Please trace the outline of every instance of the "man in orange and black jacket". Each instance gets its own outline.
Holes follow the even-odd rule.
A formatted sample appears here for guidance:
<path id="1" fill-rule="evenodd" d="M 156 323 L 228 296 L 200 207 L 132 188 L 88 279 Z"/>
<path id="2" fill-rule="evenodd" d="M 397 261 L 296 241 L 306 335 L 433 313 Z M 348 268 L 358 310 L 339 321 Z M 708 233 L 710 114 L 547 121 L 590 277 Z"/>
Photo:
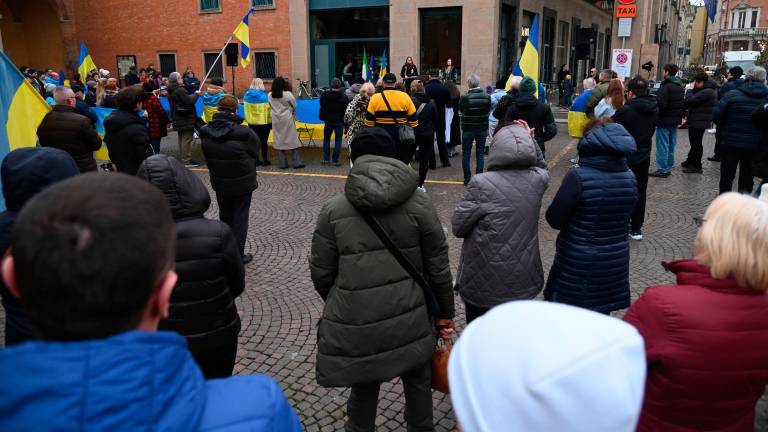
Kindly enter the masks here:
<path id="1" fill-rule="evenodd" d="M 397 147 L 397 159 L 409 164 L 413 151 L 399 142 L 398 125 L 406 124 L 414 128 L 419 125 L 415 107 L 410 97 L 406 93 L 396 89 L 397 77 L 392 73 L 388 73 L 383 78 L 383 91 L 374 95 L 371 99 L 365 117 L 366 127 L 380 127 L 387 131 L 394 141 Z"/>

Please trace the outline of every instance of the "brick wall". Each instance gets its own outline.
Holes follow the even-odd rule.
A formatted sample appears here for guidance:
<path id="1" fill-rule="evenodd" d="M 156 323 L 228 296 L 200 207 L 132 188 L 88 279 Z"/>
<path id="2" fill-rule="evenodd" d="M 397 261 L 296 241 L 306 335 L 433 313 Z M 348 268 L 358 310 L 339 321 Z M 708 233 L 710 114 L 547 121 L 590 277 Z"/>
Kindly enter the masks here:
<path id="1" fill-rule="evenodd" d="M 158 53 L 175 53 L 177 69 L 181 72 L 189 65 L 201 80 L 205 72 L 203 65 L 203 52 L 218 52 L 247 9 L 249 3 L 244 0 L 220 0 L 221 11 L 214 13 L 200 13 L 198 0 L 186 0 L 182 2 L 147 2 L 136 0 L 79 0 L 75 6 L 76 31 L 78 42 L 84 39 L 98 68 L 107 68 L 114 77 L 117 73 L 116 55 L 135 55 L 138 68 L 152 63 L 159 69 Z M 259 10 L 249 18 L 251 50 L 277 50 L 278 74 L 287 75 L 291 72 L 290 38 L 288 15 L 288 0 L 274 0 L 275 9 Z M 239 95 L 247 89 L 254 72 L 252 61 L 248 69 L 237 67 L 235 85 L 236 91 Z M 225 88 L 231 91 L 231 69 L 225 67 Z"/>

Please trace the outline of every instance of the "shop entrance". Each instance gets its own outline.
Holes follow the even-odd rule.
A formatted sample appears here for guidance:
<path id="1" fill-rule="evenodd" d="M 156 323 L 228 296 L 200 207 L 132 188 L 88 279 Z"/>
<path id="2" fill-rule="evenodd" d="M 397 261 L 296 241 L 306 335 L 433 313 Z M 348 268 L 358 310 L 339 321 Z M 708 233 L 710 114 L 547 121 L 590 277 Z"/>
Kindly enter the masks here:
<path id="1" fill-rule="evenodd" d="M 426 75 L 433 68 L 443 69 L 448 58 L 452 59 L 454 65 L 459 71 L 459 82 L 461 82 L 461 75 L 462 23 L 462 7 L 448 7 L 446 8 L 431 8 L 419 9 L 420 16 L 421 40 L 420 66 L 419 70 Z"/>

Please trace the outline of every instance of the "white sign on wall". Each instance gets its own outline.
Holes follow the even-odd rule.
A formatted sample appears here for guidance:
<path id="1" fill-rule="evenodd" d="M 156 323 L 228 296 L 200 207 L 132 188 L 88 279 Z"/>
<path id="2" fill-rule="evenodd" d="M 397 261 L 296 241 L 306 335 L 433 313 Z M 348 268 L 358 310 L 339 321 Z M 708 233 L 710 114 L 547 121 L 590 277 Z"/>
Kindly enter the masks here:
<path id="1" fill-rule="evenodd" d="M 632 18 L 618 18 L 618 30 L 617 37 L 630 37 L 632 28 Z"/>
<path id="2" fill-rule="evenodd" d="M 613 49 L 612 58 L 612 68 L 617 74 L 619 78 L 623 80 L 631 74 L 631 69 L 633 50 L 631 49 Z"/>

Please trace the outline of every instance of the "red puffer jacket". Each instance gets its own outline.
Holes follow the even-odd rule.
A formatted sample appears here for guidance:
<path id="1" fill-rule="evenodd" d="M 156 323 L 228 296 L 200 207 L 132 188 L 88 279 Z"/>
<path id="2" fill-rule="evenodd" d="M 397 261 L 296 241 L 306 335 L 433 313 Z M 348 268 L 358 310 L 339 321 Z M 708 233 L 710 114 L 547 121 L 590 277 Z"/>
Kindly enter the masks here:
<path id="1" fill-rule="evenodd" d="M 755 405 L 768 384 L 768 295 L 738 286 L 734 280 L 718 280 L 711 277 L 708 270 L 691 259 L 664 263 L 665 268 L 677 275 L 677 285 L 652 286 L 632 305 L 624 320 L 634 325 L 645 339 L 648 368 L 645 399 L 638 431 L 690 432 L 695 431 L 745 432 L 754 430 Z"/>

